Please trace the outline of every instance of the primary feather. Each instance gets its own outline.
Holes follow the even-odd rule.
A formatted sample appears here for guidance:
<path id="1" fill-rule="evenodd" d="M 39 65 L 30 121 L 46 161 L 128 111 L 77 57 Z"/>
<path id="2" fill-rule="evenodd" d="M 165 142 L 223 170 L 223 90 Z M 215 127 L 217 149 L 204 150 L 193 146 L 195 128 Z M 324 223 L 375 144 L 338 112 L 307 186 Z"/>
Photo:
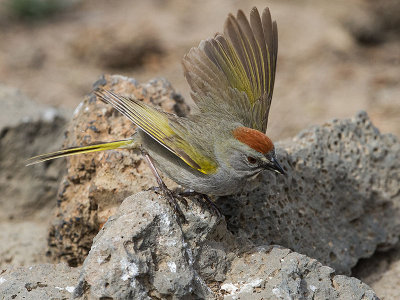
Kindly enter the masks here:
<path id="1" fill-rule="evenodd" d="M 229 15 L 224 25 L 224 34 L 218 34 L 214 38 L 201 42 L 198 48 L 192 48 L 183 61 L 185 75 L 192 90 L 192 97 L 202 113 L 225 113 L 227 117 L 241 123 L 245 126 L 264 132 L 266 131 L 274 86 L 277 56 L 278 42 L 277 28 L 276 21 L 272 22 L 268 7 L 264 10 L 261 18 L 257 9 L 253 8 L 250 14 L 250 23 L 241 9 L 239 10 L 236 17 Z"/>

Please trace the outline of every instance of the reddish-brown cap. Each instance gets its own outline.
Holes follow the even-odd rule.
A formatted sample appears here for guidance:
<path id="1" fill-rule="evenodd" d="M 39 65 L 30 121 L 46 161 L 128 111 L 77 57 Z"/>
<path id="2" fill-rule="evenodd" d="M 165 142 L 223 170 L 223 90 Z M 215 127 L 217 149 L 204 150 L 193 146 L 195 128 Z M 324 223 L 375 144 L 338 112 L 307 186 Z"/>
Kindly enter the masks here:
<path id="1" fill-rule="evenodd" d="M 241 142 L 247 145 L 251 148 L 261 153 L 265 154 L 272 150 L 274 146 L 272 142 L 266 135 L 261 132 L 257 130 L 245 127 L 237 127 L 233 132 L 234 137 Z"/>

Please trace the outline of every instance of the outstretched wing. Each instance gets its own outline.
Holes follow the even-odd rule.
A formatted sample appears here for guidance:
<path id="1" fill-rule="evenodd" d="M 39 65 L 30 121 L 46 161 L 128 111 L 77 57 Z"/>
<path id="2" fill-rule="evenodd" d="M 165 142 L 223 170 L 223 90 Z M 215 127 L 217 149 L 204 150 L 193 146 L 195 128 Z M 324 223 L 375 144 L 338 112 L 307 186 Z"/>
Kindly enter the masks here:
<path id="1" fill-rule="evenodd" d="M 192 97 L 201 112 L 214 113 L 222 112 L 249 127 L 264 132 L 266 131 L 274 85 L 278 46 L 277 23 L 272 21 L 269 9 L 265 8 L 261 18 L 257 8 L 252 8 L 249 22 L 243 12 L 239 10 L 236 17 L 229 15 L 225 23 L 223 35 L 218 34 L 213 38 L 201 42 L 198 48 L 192 48 L 183 60 L 185 75 L 192 90 Z"/>
<path id="2" fill-rule="evenodd" d="M 94 92 L 99 98 L 108 103 L 132 121 L 136 125 L 154 139 L 167 149 L 179 157 L 191 167 L 205 174 L 209 174 L 215 172 L 217 167 L 214 160 L 200 147 L 194 147 L 194 142 L 189 142 L 185 136 L 189 136 L 179 124 L 175 116 L 166 113 L 135 99 L 123 97 L 107 90 L 98 90 Z"/>

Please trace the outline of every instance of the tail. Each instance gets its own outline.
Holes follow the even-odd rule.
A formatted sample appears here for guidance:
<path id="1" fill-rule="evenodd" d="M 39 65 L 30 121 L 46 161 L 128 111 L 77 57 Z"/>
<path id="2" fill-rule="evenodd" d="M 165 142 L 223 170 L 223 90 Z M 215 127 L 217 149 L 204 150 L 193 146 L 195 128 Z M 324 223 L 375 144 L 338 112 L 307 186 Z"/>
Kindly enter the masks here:
<path id="1" fill-rule="evenodd" d="M 69 156 L 86 153 L 109 150 L 120 148 L 135 148 L 135 141 L 131 137 L 131 139 L 109 142 L 99 143 L 81 147 L 73 147 L 65 149 L 50 153 L 39 155 L 28 159 L 26 166 L 34 165 L 35 164 L 54 159 L 62 157 Z"/>

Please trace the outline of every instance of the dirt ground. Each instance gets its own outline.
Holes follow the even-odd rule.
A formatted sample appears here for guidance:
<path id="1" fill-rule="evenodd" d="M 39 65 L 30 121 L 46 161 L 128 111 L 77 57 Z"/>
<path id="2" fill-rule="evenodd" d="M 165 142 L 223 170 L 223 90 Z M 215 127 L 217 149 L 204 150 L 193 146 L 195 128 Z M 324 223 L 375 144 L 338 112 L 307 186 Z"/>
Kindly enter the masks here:
<path id="1" fill-rule="evenodd" d="M 103 74 L 123 74 L 143 82 L 155 77 L 165 77 L 186 100 L 192 104 L 189 88 L 183 76 L 181 62 L 182 56 L 201 41 L 222 30 L 224 21 L 229 12 L 235 13 L 240 7 L 247 15 L 251 7 L 256 6 L 261 9 L 269 5 L 273 18 L 278 22 L 279 40 L 278 63 L 273 103 L 270 114 L 268 132 L 274 141 L 292 137 L 306 127 L 332 119 L 352 117 L 360 110 L 367 111 L 374 123 L 382 132 L 400 135 L 400 1 L 387 0 L 374 4 L 374 0 L 332 1 L 303 0 L 293 1 L 286 0 L 266 1 L 225 0 L 213 1 L 156 0 L 146 1 L 120 0 L 77 0 L 66 9 L 50 17 L 37 20 L 21 20 L 11 16 L 4 4 L 9 0 L 0 0 L 0 83 L 20 89 L 24 94 L 38 103 L 73 110 L 92 89 L 92 84 Z M 379 275 L 372 277 L 360 271 L 356 272 L 383 295 L 389 291 L 382 284 L 374 287 L 374 282 L 383 281 L 386 268 L 380 268 Z M 40 240 L 44 242 L 46 230 L 44 226 L 38 229 L 43 235 Z M 397 280 L 394 273 L 391 280 Z"/>

